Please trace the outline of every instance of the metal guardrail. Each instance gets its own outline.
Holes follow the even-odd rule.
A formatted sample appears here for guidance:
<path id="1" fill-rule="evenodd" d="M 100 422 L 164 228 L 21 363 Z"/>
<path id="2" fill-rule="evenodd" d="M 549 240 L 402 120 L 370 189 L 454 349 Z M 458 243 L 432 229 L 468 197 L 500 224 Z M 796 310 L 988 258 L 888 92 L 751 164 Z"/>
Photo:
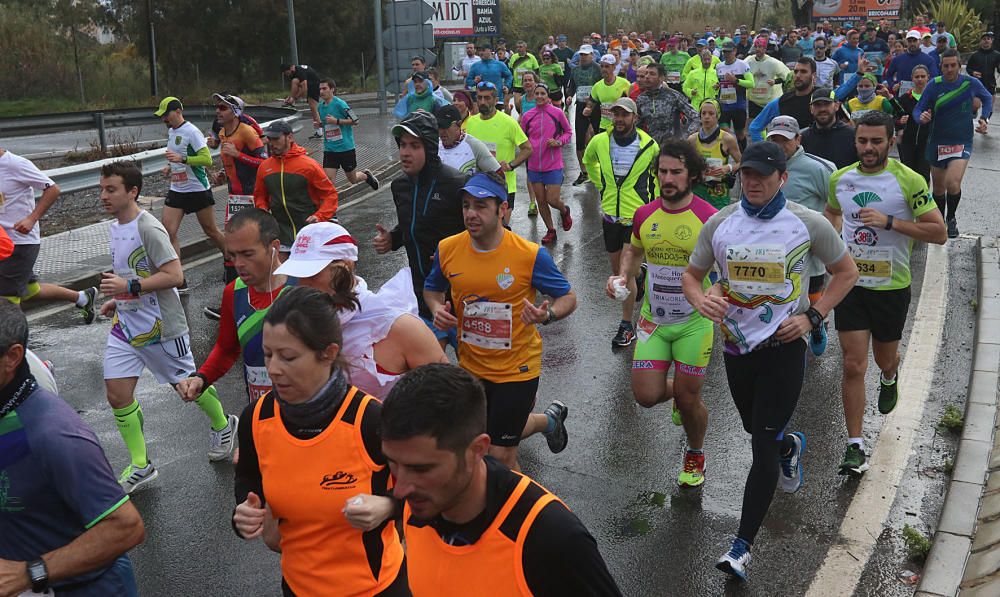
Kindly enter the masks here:
<path id="1" fill-rule="evenodd" d="M 0 118 L 0 136 L 15 136 L 97 128 L 97 120 L 99 116 L 103 119 L 104 126 L 109 127 L 149 124 L 153 121 L 155 107 L 116 109 Z M 246 110 L 259 121 L 280 119 L 290 113 L 291 109 L 266 106 L 251 106 Z M 185 107 L 184 111 L 188 118 L 213 120 L 215 116 L 215 105 L 191 105 Z"/>
<path id="2" fill-rule="evenodd" d="M 63 193 L 78 191 L 97 187 L 100 179 L 100 169 L 105 164 L 121 160 L 132 160 L 138 164 L 144 176 L 157 173 L 167 165 L 164 148 L 158 148 L 120 157 L 109 158 L 71 166 L 47 170 L 43 173 L 53 180 Z M 290 115 L 259 123 L 263 129 L 273 122 L 282 121 L 292 124 L 301 116 L 292 110 L 282 110 L 282 113 L 292 112 Z M 218 149 L 211 151 L 213 158 L 219 155 Z M 148 122 L 150 112 L 143 111 Z M 298 130 L 294 125 L 293 129 Z"/>

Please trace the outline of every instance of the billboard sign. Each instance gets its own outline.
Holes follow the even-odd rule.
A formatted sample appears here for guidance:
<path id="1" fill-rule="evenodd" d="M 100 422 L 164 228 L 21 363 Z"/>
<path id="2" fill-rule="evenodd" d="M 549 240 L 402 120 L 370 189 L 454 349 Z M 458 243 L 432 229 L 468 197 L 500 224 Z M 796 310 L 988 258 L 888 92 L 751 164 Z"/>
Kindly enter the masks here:
<path id="1" fill-rule="evenodd" d="M 434 13 L 430 21 L 434 28 L 434 37 L 500 36 L 500 0 L 427 0 L 434 8 Z"/>
<path id="2" fill-rule="evenodd" d="M 813 20 L 846 21 L 859 22 L 869 20 L 887 19 L 894 20 L 899 19 L 902 0 L 815 0 L 813 7 Z"/>

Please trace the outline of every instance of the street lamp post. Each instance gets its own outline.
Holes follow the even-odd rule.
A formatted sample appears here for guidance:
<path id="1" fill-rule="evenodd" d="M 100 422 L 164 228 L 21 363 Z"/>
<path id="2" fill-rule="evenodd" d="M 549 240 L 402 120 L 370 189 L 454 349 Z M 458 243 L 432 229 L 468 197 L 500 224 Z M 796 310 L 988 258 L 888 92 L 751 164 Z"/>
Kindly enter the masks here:
<path id="1" fill-rule="evenodd" d="M 287 0 L 288 23 L 290 44 L 291 60 L 292 64 L 298 64 L 299 62 L 297 47 L 296 29 L 294 11 L 294 0 Z"/>

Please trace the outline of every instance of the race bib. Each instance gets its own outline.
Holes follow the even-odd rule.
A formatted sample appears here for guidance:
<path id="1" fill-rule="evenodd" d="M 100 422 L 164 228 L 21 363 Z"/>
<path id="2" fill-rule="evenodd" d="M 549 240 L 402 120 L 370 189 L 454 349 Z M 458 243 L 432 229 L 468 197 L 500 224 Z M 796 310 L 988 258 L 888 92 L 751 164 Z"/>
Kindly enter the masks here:
<path id="1" fill-rule="evenodd" d="M 612 116 L 612 112 L 611 109 L 613 105 L 612 103 L 601 103 L 601 115 L 603 119 L 611 120 Z"/>
<path id="2" fill-rule="evenodd" d="M 229 219 L 239 211 L 247 208 L 254 207 L 254 200 L 252 195 L 238 195 L 230 194 L 228 199 L 224 223 L 228 223 Z"/>
<path id="3" fill-rule="evenodd" d="M 891 283 L 892 275 L 892 247 L 877 247 L 849 244 L 849 250 L 856 264 L 859 276 L 856 286 L 873 287 L 885 286 Z"/>
<path id="4" fill-rule="evenodd" d="M 960 144 L 958 145 L 941 145 L 937 146 L 937 157 L 938 161 L 953 158 L 962 158 L 964 151 L 964 145 Z"/>
<path id="5" fill-rule="evenodd" d="M 512 342 L 512 305 L 507 303 L 485 302 L 473 302 L 464 305 L 462 317 L 462 341 L 483 348 L 493 350 L 510 350 Z"/>
<path id="6" fill-rule="evenodd" d="M 911 81 L 907 81 L 900 81 L 899 96 L 914 88 L 915 84 Z"/>
<path id="7" fill-rule="evenodd" d="M 681 278 L 685 268 L 674 266 L 661 266 L 648 264 L 647 283 L 647 295 L 651 314 L 655 323 L 660 324 L 672 324 L 689 315 L 692 309 L 682 291 Z"/>
<path id="8" fill-rule="evenodd" d="M 171 173 L 171 183 L 180 183 L 188 181 L 187 168 L 184 164 L 171 163 L 170 167 Z"/>
<path id="9" fill-rule="evenodd" d="M 339 125 L 324 124 L 324 136 L 326 141 L 336 142 L 342 140 L 343 136 L 341 129 Z"/>
<path id="10" fill-rule="evenodd" d="M 592 86 L 581 86 L 577 88 L 576 94 L 576 98 L 581 101 L 584 101 L 590 97 L 592 89 Z"/>
<path id="11" fill-rule="evenodd" d="M 265 367 L 245 366 L 246 379 L 250 403 L 263 396 L 272 389 L 272 382 Z"/>
<path id="12" fill-rule="evenodd" d="M 782 245 L 770 244 L 757 244 L 753 245 L 728 245 L 726 251 L 726 265 L 730 288 L 739 293 L 747 295 L 770 295 L 783 293 L 786 287 L 785 272 L 785 250 Z"/>
<path id="13" fill-rule="evenodd" d="M 647 342 L 649 338 L 653 335 L 658 327 L 656 323 L 648 320 L 644 317 L 640 316 L 636 326 L 636 334 L 638 341 L 642 343 Z"/>
<path id="14" fill-rule="evenodd" d="M 872 111 L 871 109 L 861 109 L 851 112 L 851 119 L 855 121 L 859 120 L 863 115 Z"/>
<path id="15" fill-rule="evenodd" d="M 770 92 L 770 86 L 766 85 L 761 86 L 760 85 L 753 87 L 752 92 L 753 96 L 758 99 L 764 99 L 768 97 Z"/>
<path id="16" fill-rule="evenodd" d="M 721 103 L 728 104 L 732 104 L 737 102 L 737 91 L 735 85 L 727 81 L 720 83 L 720 94 L 719 98 Z"/>
<path id="17" fill-rule="evenodd" d="M 681 73 L 678 71 L 670 71 L 667 73 L 666 82 L 669 84 L 681 84 Z"/>
<path id="18" fill-rule="evenodd" d="M 116 306 L 116 310 L 120 313 L 138 313 L 142 304 L 142 297 L 137 297 L 133 296 L 127 292 L 116 295 L 114 298 Z M 116 270 L 114 274 L 128 281 L 135 279 L 139 279 L 131 270 Z"/>

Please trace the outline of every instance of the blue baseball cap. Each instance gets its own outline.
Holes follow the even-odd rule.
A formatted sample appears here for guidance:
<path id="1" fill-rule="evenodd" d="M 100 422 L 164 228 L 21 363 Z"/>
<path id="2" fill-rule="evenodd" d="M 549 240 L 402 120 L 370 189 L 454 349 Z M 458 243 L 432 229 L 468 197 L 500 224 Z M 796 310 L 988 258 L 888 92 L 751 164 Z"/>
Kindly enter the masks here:
<path id="1" fill-rule="evenodd" d="M 506 185 L 496 181 L 485 173 L 477 173 L 470 178 L 463 187 L 463 191 L 468 193 L 474 197 L 482 199 L 489 198 L 496 198 L 501 202 L 506 202 L 508 197 Z"/>

